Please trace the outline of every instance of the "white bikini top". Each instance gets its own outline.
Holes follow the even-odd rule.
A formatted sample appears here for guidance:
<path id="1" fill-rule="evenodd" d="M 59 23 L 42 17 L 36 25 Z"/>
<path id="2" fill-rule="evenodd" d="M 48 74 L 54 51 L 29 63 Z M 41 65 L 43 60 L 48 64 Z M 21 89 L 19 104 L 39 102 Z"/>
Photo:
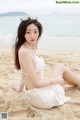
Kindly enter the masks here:
<path id="1" fill-rule="evenodd" d="M 36 69 L 36 73 L 41 73 L 42 78 L 43 80 L 43 73 L 45 65 L 45 63 L 43 59 L 37 55 L 35 55 L 36 64 L 36 68 L 34 69 Z M 21 83 L 25 84 L 24 83 L 26 84 L 25 77 L 27 74 L 28 73 L 23 72 L 23 70 L 20 70 L 22 71 L 22 80 L 23 79 Z"/>
<path id="2" fill-rule="evenodd" d="M 35 55 L 36 63 L 36 72 L 38 73 L 43 71 L 45 66 L 44 59 L 43 61 L 42 57 L 40 57 L 37 55 Z"/>
<path id="3" fill-rule="evenodd" d="M 36 64 L 36 68 L 35 68 L 37 73 L 42 72 L 44 71 L 45 63 L 43 59 L 41 59 L 43 58 L 38 56 L 38 55 L 35 55 Z M 23 74 L 28 74 L 22 71 L 24 70 L 21 70 Z"/>

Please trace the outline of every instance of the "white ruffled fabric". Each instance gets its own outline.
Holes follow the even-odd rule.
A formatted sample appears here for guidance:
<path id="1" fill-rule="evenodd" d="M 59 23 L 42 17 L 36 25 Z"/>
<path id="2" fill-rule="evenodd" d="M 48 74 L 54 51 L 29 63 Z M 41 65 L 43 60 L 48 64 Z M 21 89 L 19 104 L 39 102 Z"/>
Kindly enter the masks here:
<path id="1" fill-rule="evenodd" d="M 72 99 L 70 97 L 66 97 L 65 94 L 63 87 L 61 85 L 57 84 L 58 85 L 53 85 L 48 87 L 42 88 L 36 88 L 29 90 L 25 92 L 25 95 L 29 103 L 33 106 L 39 108 L 49 109 L 55 106 L 63 105 L 64 103 L 69 101 Z"/>

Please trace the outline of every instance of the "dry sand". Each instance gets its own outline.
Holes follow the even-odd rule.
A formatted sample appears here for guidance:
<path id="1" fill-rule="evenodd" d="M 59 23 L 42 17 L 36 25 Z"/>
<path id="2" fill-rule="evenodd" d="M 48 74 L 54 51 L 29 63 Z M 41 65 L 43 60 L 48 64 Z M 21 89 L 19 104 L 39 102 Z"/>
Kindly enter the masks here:
<path id="1" fill-rule="evenodd" d="M 80 88 L 68 86 L 69 85 L 64 86 L 64 87 L 66 94 L 72 98 L 71 102 L 70 102 L 58 107 L 55 107 L 49 110 L 38 109 L 33 107 L 28 104 L 27 100 L 24 99 L 23 94 L 24 94 L 23 92 L 19 93 L 13 91 L 11 87 L 13 83 L 17 83 L 19 82 L 21 78 L 20 71 L 16 71 L 14 67 L 14 63 L 13 54 L 8 52 L 1 52 L 0 55 L 0 112 L 8 112 L 9 120 L 80 120 Z M 40 52 L 41 56 L 44 58 L 46 65 L 44 75 L 48 77 L 50 72 L 52 68 L 53 65 L 53 68 L 55 64 L 58 63 L 62 63 L 67 66 L 73 71 L 80 76 L 80 53 L 78 52 L 55 52 L 50 53 L 44 52 Z"/>

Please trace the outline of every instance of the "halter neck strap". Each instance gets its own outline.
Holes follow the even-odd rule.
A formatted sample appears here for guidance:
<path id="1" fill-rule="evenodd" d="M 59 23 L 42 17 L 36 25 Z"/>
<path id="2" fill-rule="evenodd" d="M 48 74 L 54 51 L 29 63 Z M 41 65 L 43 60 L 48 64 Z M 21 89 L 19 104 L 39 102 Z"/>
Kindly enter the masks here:
<path id="1" fill-rule="evenodd" d="M 35 46 L 34 45 L 34 49 L 32 49 L 25 41 L 25 44 L 33 53 L 37 55 L 37 50 Z"/>

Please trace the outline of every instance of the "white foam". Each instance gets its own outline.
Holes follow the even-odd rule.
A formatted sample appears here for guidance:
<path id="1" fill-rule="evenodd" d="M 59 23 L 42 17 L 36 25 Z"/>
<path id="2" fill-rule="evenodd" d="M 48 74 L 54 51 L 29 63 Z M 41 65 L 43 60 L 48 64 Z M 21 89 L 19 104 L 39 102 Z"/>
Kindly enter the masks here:
<path id="1" fill-rule="evenodd" d="M 55 50 L 60 51 L 67 50 L 71 51 L 70 50 L 74 51 L 72 50 L 79 51 L 80 49 L 80 37 L 48 37 L 44 35 L 42 35 L 41 39 L 39 41 L 38 48 L 44 50 Z M 12 48 L 15 41 L 16 35 L 11 33 L 8 34 L 0 33 L 0 52 L 7 51 L 12 51 Z"/>

